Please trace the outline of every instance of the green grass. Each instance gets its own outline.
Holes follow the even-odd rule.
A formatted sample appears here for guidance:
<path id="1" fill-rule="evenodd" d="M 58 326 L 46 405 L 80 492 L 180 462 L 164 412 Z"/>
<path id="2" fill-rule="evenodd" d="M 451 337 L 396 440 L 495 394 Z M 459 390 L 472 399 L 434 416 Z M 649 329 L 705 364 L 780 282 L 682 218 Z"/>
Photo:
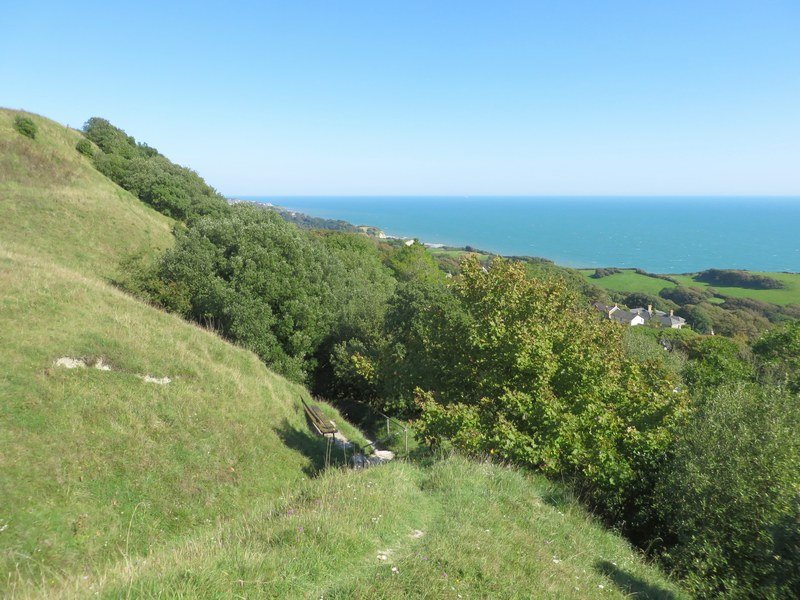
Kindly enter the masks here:
<path id="1" fill-rule="evenodd" d="M 632 270 L 624 270 L 620 273 L 616 273 L 599 279 L 588 277 L 596 271 L 593 269 L 583 269 L 579 271 L 587 278 L 590 283 L 611 291 L 622 292 L 639 292 L 656 295 L 663 289 L 667 287 L 675 287 L 675 284 L 665 280 L 646 276 L 638 273 Z"/>
<path id="2" fill-rule="evenodd" d="M 784 283 L 785 287 L 781 289 L 762 290 L 718 285 L 711 286 L 706 283 L 695 280 L 693 276 L 687 275 L 672 276 L 683 285 L 695 287 L 713 287 L 721 294 L 728 296 L 742 298 L 748 298 L 781 305 L 792 304 L 800 304 L 800 274 L 794 274 L 775 272 L 755 272 L 778 280 Z"/>
<path id="3" fill-rule="evenodd" d="M 121 257 L 140 253 L 151 254 L 172 244 L 171 220 L 148 207 L 95 170 L 90 160 L 79 153 L 74 146 L 83 137 L 80 133 L 37 115 L 0 108 L 0 240 L 7 249 L 52 259 L 63 265 L 85 273 L 107 277 L 115 275 Z M 21 114 L 29 117 L 39 126 L 35 141 L 21 135 L 13 127 L 14 118 Z"/>
<path id="4" fill-rule="evenodd" d="M 256 499 L 276 497 L 318 470 L 323 453 L 322 440 L 310 434 L 299 399 L 308 392 L 269 371 L 253 354 L 230 345 L 209 332 L 139 302 L 104 283 L 54 264 L 3 251 L 0 255 L 0 387 L 0 479 L 1 515 L 0 558 L 11 581 L 0 580 L 0 595 L 13 581 L 44 578 L 52 574 L 92 571 L 123 557 L 147 554 L 151 547 L 248 510 Z M 66 369 L 53 365 L 62 356 L 104 359 L 114 370 Z M 174 381 L 164 386 L 143 382 L 139 375 L 168 376 Z M 332 409 L 326 409 L 341 426 L 345 421 Z"/>
<path id="5" fill-rule="evenodd" d="M 449 458 L 426 467 L 400 462 L 367 471 L 333 471 L 280 498 L 260 503 L 230 522 L 205 527 L 188 538 L 154 548 L 148 559 L 121 560 L 102 571 L 73 573 L 20 591 L 20 596 L 35 595 L 172 598 L 564 598 L 683 597 L 677 587 L 640 559 L 622 539 L 607 532 L 547 480 L 502 467 Z"/>
<path id="6" fill-rule="evenodd" d="M 679 282 L 682 286 L 702 288 L 713 287 L 721 294 L 733 297 L 749 298 L 781 305 L 792 304 L 800 304 L 800 274 L 792 274 L 772 272 L 756 272 L 782 281 L 786 287 L 782 289 L 768 290 L 761 290 L 738 287 L 720 286 L 713 286 L 697 280 L 691 275 L 668 275 Z M 588 277 L 594 273 L 594 269 L 583 269 L 579 270 L 587 279 L 591 283 L 608 290 L 627 293 L 640 292 L 656 295 L 663 289 L 667 287 L 675 287 L 675 284 L 668 281 L 639 274 L 632 270 L 628 270 L 598 279 Z"/>

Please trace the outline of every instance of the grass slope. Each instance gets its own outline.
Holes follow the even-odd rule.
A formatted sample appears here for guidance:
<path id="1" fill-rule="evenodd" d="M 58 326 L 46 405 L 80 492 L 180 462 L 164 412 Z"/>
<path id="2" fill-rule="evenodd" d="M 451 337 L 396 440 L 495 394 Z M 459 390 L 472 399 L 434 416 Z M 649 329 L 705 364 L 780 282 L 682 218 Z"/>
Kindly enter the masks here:
<path id="1" fill-rule="evenodd" d="M 189 538 L 156 549 L 147 559 L 122 560 L 105 571 L 72 574 L 37 588 L 20 589 L 20 596 L 43 594 L 63 597 L 230 598 L 608 598 L 639 597 L 673 599 L 683 597 L 678 588 L 640 560 L 622 539 L 602 529 L 544 478 L 527 476 L 515 470 L 451 457 L 426 468 L 401 462 L 366 471 L 331 471 L 291 495 L 259 504 L 231 522 L 207 527 Z"/>
<path id="2" fill-rule="evenodd" d="M 719 293 L 728 296 L 753 299 L 781 305 L 794 304 L 800 304 L 800 274 L 769 272 L 756 272 L 782 281 L 786 287 L 781 289 L 769 290 L 763 290 L 726 286 L 710 286 L 706 282 L 697 281 L 693 275 L 669 275 L 683 286 L 701 288 L 714 287 Z M 611 291 L 631 293 L 640 292 L 656 295 L 664 288 L 675 287 L 675 284 L 669 281 L 640 274 L 632 270 L 627 270 L 597 279 L 589 277 L 595 272 L 593 268 L 580 270 L 590 283 Z"/>
<path id="3" fill-rule="evenodd" d="M 152 546 L 247 510 L 256 498 L 276 497 L 315 470 L 323 447 L 308 431 L 298 398 L 308 392 L 270 372 L 253 354 L 234 347 L 210 333 L 143 304 L 105 284 L 56 265 L 3 251 L 0 258 L 0 362 L 4 367 L 0 383 L 0 494 L 2 498 L 0 555 L 10 580 L 0 582 L 0 590 L 18 580 L 46 578 L 53 574 L 91 571 L 108 561 L 146 553 Z M 110 372 L 92 368 L 67 370 L 53 365 L 62 356 L 100 358 L 114 367 Z M 140 375 L 173 378 L 169 385 L 146 383 Z"/>
<path id="4" fill-rule="evenodd" d="M 148 207 L 95 170 L 90 160 L 76 151 L 75 145 L 83 137 L 80 133 L 37 115 L 0 108 L 0 240 L 6 248 L 56 260 L 61 264 L 82 272 L 108 277 L 113 276 L 121 257 L 139 253 L 152 253 L 171 245 L 171 220 Z M 17 115 L 28 116 L 38 125 L 38 134 L 33 140 L 19 134 L 12 126 Z"/>

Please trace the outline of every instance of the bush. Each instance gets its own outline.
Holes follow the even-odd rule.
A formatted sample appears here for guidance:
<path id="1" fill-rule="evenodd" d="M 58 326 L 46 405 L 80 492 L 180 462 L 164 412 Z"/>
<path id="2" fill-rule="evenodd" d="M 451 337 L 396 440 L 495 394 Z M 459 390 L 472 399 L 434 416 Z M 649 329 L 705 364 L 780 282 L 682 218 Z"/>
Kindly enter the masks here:
<path id="1" fill-rule="evenodd" d="M 692 287 L 679 286 L 665 288 L 658 293 L 663 298 L 671 301 L 679 305 L 698 304 L 713 296 L 713 293 L 706 289 Z"/>
<path id="2" fill-rule="evenodd" d="M 795 321 L 783 327 L 769 331 L 753 344 L 753 350 L 759 361 L 762 375 L 783 385 L 787 385 L 792 391 L 800 392 L 800 321 Z"/>
<path id="3" fill-rule="evenodd" d="M 308 382 L 321 361 L 327 361 L 336 344 L 357 338 L 365 344 L 378 337 L 387 298 L 393 291 L 393 282 L 371 241 L 353 234 L 336 234 L 320 238 L 284 221 L 277 212 L 265 210 L 242 203 L 234 206 L 227 217 L 199 219 L 188 227 L 176 227 L 176 244 L 154 265 L 137 265 L 135 260 L 124 266 L 128 276 L 120 282 L 129 290 L 144 296 L 161 306 L 214 329 L 227 338 L 253 351 L 268 365 L 285 376 L 296 381 Z"/>
<path id="4" fill-rule="evenodd" d="M 179 220 L 188 222 L 203 216 L 221 216 L 228 212 L 227 201 L 192 170 L 173 163 L 153 148 L 141 143 L 104 119 L 94 117 L 84 125 L 84 134 L 101 149 L 94 155 L 94 164 L 99 171 L 162 213 Z"/>
<path id="5" fill-rule="evenodd" d="M 86 139 L 80 139 L 76 145 L 76 150 L 81 154 L 90 158 L 92 158 L 94 154 L 94 149 L 90 141 Z"/>
<path id="6" fill-rule="evenodd" d="M 718 336 L 708 336 L 695 338 L 687 343 L 690 360 L 684 371 L 684 379 L 689 386 L 696 390 L 711 388 L 735 381 L 743 381 L 752 378 L 753 372 L 745 354 L 746 348 L 740 345 L 733 340 Z"/>
<path id="7" fill-rule="evenodd" d="M 618 268 L 597 268 L 594 273 L 589 277 L 593 278 L 598 279 L 622 272 L 622 270 Z"/>
<path id="8" fill-rule="evenodd" d="M 628 359 L 623 352 L 621 327 L 592 317 L 582 299 L 559 279 L 527 279 L 523 265 L 496 258 L 486 273 L 476 260 L 467 260 L 453 288 L 408 297 L 390 313 L 398 327 L 388 336 L 398 347 L 397 360 L 383 371 L 393 384 L 418 385 L 416 396 L 421 415 L 417 423 L 421 438 L 434 443 L 443 437 L 470 454 L 487 455 L 537 469 L 548 475 L 570 478 L 589 501 L 610 519 L 619 519 L 652 490 L 652 477 L 671 440 L 670 425 L 683 403 L 683 394 L 672 392 L 677 382 L 654 361 Z M 413 378 L 404 374 L 411 365 Z"/>
<path id="9" fill-rule="evenodd" d="M 22 116 L 17 116 L 14 122 L 14 128 L 22 135 L 30 138 L 35 139 L 38 131 L 38 127 L 32 119 Z"/>
<path id="10" fill-rule="evenodd" d="M 797 397 L 769 388 L 740 383 L 719 388 L 703 400 L 695 417 L 677 443 L 674 458 L 667 466 L 657 492 L 657 506 L 667 530 L 665 534 L 673 546 L 665 554 L 666 561 L 699 597 L 800 598 L 800 536 L 797 529 L 800 516 L 800 438 L 796 433 L 800 425 L 800 404 Z"/>
<path id="11" fill-rule="evenodd" d="M 713 285 L 748 288 L 753 289 L 780 289 L 785 287 L 783 282 L 773 278 L 755 273 L 739 270 L 709 269 L 698 274 L 695 278 L 698 281 L 706 282 Z"/>

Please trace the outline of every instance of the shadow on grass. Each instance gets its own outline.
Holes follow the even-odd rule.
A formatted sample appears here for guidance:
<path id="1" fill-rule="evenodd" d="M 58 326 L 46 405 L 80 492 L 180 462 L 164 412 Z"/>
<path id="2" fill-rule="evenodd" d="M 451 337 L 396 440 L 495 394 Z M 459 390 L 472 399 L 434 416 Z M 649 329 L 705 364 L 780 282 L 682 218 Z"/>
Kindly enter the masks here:
<path id="1" fill-rule="evenodd" d="M 619 568 L 615 565 L 608 561 L 599 561 L 594 565 L 597 571 L 611 579 L 620 591 L 635 598 L 654 600 L 677 600 L 678 596 L 671 591 L 649 583 L 640 578 L 626 572 Z"/>
<path id="2" fill-rule="evenodd" d="M 307 430 L 291 425 L 286 419 L 277 430 L 278 435 L 286 446 L 303 454 L 311 463 L 302 470 L 309 476 L 315 476 L 325 469 L 325 459 L 327 443 L 326 439 L 312 431 L 310 423 L 307 424 Z M 330 452 L 330 466 L 340 466 L 346 464 L 345 457 L 342 449 L 334 445 Z"/>
<path id="3" fill-rule="evenodd" d="M 567 488 L 566 484 L 557 486 L 551 484 L 541 493 L 541 498 L 544 503 L 549 506 L 560 510 L 571 504 L 574 501 L 570 493 Z"/>

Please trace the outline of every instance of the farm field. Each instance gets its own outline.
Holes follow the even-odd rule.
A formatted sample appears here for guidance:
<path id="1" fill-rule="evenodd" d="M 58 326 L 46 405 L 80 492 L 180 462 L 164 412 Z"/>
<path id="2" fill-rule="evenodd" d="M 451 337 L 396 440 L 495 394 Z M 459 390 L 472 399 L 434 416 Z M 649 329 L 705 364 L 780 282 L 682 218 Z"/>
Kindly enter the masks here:
<path id="1" fill-rule="evenodd" d="M 747 298 L 781 305 L 794 304 L 800 304 L 800 274 L 767 272 L 756 272 L 783 281 L 786 287 L 782 289 L 762 290 L 728 286 L 713 286 L 719 293 L 728 296 L 740 298 Z M 657 295 L 664 287 L 675 287 L 675 284 L 668 281 L 640 274 L 632 270 L 628 270 L 598 279 L 589 276 L 594 273 L 594 269 L 581 269 L 580 273 L 584 275 L 590 283 L 611 291 L 624 292 L 640 292 Z M 712 286 L 704 282 L 697 281 L 692 274 L 668 275 L 687 287 L 707 288 Z"/>

